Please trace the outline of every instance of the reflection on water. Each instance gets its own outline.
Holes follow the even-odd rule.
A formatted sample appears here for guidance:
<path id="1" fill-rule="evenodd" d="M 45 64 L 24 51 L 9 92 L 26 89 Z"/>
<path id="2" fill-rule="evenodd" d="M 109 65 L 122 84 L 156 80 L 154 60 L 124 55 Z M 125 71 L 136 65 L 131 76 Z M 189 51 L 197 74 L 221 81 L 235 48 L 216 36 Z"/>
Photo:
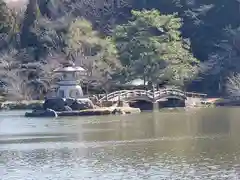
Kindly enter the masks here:
<path id="1" fill-rule="evenodd" d="M 240 179 L 240 140 L 239 136 L 240 126 L 240 110 L 235 108 L 229 109 L 219 108 L 221 109 L 213 109 L 182 111 L 177 111 L 153 113 L 145 113 L 136 115 L 89 117 L 46 119 L 29 119 L 22 116 L 23 112 L 1 112 L 0 117 L 0 170 L 1 180 L 59 180 L 98 179 L 103 180 L 108 179 L 112 180 L 119 179 L 180 179 L 178 180 L 187 179 L 215 179 L 219 180 L 224 179 Z"/>

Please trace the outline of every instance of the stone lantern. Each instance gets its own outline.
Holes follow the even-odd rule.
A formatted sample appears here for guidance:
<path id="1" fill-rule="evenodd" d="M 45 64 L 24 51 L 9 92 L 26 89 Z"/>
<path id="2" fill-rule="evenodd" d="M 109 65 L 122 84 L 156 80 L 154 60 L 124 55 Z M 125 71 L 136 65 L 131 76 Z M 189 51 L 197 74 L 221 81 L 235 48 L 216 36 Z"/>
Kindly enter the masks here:
<path id="1" fill-rule="evenodd" d="M 70 98 L 77 99 L 83 98 L 83 92 L 82 88 L 80 84 L 80 80 L 76 77 L 80 77 L 76 75 L 84 76 L 86 72 L 82 67 L 68 64 L 61 68 L 54 70 L 55 73 L 62 73 L 62 78 L 58 83 L 57 97 L 62 98 L 66 98 L 66 99 Z"/>

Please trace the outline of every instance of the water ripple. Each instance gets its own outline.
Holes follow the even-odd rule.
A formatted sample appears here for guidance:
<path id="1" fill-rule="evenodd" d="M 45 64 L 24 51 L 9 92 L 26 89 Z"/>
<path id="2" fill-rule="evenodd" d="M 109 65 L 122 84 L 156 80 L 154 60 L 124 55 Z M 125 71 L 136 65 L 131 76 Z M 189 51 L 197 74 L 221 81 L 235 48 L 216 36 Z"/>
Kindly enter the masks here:
<path id="1" fill-rule="evenodd" d="M 239 110 L 225 109 L 218 110 L 209 111 L 200 111 L 190 114 L 185 112 L 171 113 L 144 113 L 140 115 L 126 116 L 87 117 L 47 119 L 34 119 L 22 117 L 23 112 L 17 112 L 13 115 L 9 112 L 3 112 L 0 116 L 1 121 L 0 128 L 0 174 L 2 180 L 63 180 L 90 179 L 103 180 L 107 179 L 112 180 L 130 179 L 167 180 L 195 180 L 199 179 L 208 180 L 214 179 L 221 180 L 228 180 L 240 179 L 240 144 L 239 133 L 240 129 Z"/>

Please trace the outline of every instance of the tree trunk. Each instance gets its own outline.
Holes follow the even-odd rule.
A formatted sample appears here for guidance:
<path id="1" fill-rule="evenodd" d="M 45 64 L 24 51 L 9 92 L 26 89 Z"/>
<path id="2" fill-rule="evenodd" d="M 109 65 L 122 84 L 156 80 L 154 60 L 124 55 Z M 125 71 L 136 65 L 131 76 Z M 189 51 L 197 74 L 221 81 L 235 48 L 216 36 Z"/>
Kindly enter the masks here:
<path id="1" fill-rule="evenodd" d="M 87 82 L 86 89 L 86 94 L 89 95 L 89 84 L 91 83 Z"/>
<path id="2" fill-rule="evenodd" d="M 218 87 L 218 91 L 220 95 L 222 92 L 222 79 L 221 75 L 219 80 Z"/>

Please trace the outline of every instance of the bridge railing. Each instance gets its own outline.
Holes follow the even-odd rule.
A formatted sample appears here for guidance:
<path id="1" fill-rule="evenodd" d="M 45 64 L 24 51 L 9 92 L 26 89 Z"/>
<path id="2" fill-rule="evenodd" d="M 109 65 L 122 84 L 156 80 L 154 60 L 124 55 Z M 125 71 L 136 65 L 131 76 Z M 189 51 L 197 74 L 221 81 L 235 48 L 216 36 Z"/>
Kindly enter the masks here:
<path id="1" fill-rule="evenodd" d="M 206 98 L 207 96 L 207 94 L 201 93 L 189 92 L 185 92 L 186 96 L 189 97 L 202 98 Z"/>
<path id="2" fill-rule="evenodd" d="M 183 90 L 175 89 L 164 89 L 157 91 L 154 93 L 155 97 L 157 97 L 165 95 L 171 95 L 182 96 L 182 97 L 186 96 L 185 92 L 181 91 Z"/>
<path id="3" fill-rule="evenodd" d="M 158 91 L 153 92 L 152 90 L 139 90 L 141 89 L 135 90 L 122 90 L 113 92 L 107 95 L 103 96 L 98 100 L 101 101 L 108 100 L 112 101 L 116 101 L 119 99 L 135 97 L 138 97 L 145 96 L 151 99 L 157 99 L 160 97 L 162 97 L 170 95 L 182 97 L 186 98 L 189 97 L 205 98 L 208 95 L 206 94 L 197 93 L 191 92 L 185 92 L 179 89 L 173 88 L 175 89 L 168 88 L 166 89 L 161 89 Z"/>
<path id="4" fill-rule="evenodd" d="M 108 100 L 120 98 L 126 98 L 134 96 L 144 96 L 142 95 L 149 96 L 153 96 L 153 93 L 149 91 L 143 90 L 122 90 L 120 91 L 116 91 L 109 94 L 99 99 L 99 101 Z"/>
<path id="5" fill-rule="evenodd" d="M 121 98 L 126 98 L 140 96 L 146 96 L 151 99 L 156 99 L 160 97 L 160 96 L 167 95 L 174 95 L 178 96 L 185 97 L 185 93 L 182 91 L 178 89 L 161 89 L 163 90 L 155 91 L 153 94 L 152 90 L 126 90 L 116 91 L 111 93 L 106 96 L 105 96 L 98 100 L 100 101 L 107 100 L 117 100 L 118 98 L 123 99 Z"/>

